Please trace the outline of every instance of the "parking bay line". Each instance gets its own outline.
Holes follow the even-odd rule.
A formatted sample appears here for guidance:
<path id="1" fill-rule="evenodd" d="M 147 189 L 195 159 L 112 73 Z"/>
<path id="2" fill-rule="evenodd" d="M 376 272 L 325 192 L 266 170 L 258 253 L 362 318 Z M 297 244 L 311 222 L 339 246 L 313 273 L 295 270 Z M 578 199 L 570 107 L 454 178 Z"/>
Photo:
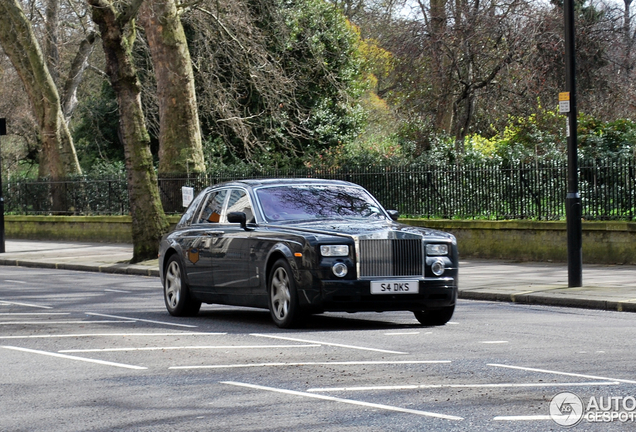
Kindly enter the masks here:
<path id="1" fill-rule="evenodd" d="M 20 321 L 0 322 L 0 325 L 49 325 L 72 324 L 93 324 L 97 323 L 101 324 L 106 323 L 134 323 L 134 320 L 99 320 L 95 321 L 75 320 L 65 320 L 63 321 Z"/>
<path id="2" fill-rule="evenodd" d="M 30 349 L 12 346 L 2 346 L 2 348 L 19 351 L 30 353 L 43 355 L 66 359 L 85 362 L 117 367 L 130 369 L 141 370 L 146 370 L 148 367 L 137 366 L 111 362 L 100 360 L 86 358 L 44 351 Z"/>
<path id="3" fill-rule="evenodd" d="M 165 325 L 181 327 L 195 328 L 199 326 L 192 325 L 173 323 L 151 320 L 136 318 L 118 316 L 105 314 L 96 313 L 90 312 L 86 312 L 86 315 L 93 316 L 98 316 L 110 318 L 123 319 L 142 322 Z"/>
<path id="4" fill-rule="evenodd" d="M 498 364 L 488 364 L 488 366 L 505 368 L 535 372 L 568 376 L 601 380 L 606 381 L 614 381 L 622 383 L 632 384 L 636 384 L 636 381 L 613 378 L 604 377 L 582 374 L 571 373 L 556 371 L 541 369 Z"/>
<path id="5" fill-rule="evenodd" d="M 549 415 L 522 415 L 518 416 L 498 416 L 493 418 L 494 421 L 536 421 L 551 420 L 554 418 Z"/>
<path id="6" fill-rule="evenodd" d="M 0 299 L 0 304 L 9 305 L 13 305 L 29 307 L 47 309 L 51 309 L 54 307 L 48 306 L 37 305 L 26 303 L 16 302 L 12 302 L 1 300 Z"/>
<path id="7" fill-rule="evenodd" d="M 558 387 L 597 386 L 601 385 L 610 386 L 616 386 L 621 384 L 616 381 L 610 381 L 606 382 L 565 383 L 503 383 L 481 384 L 435 384 L 413 385 L 380 386 L 358 387 L 345 387 L 323 388 L 310 388 L 306 392 L 332 392 L 355 391 L 401 390 L 428 389 L 459 388 L 520 388 L 543 387 Z"/>
<path id="8" fill-rule="evenodd" d="M 433 360 L 429 361 L 393 361 L 389 362 L 385 361 L 339 361 L 327 362 L 291 362 L 287 363 L 283 362 L 271 363 L 235 364 L 229 365 L 209 365 L 187 366 L 178 366 L 168 367 L 172 370 L 183 369 L 210 369 L 233 368 L 267 367 L 276 367 L 287 366 L 291 367 L 300 366 L 336 366 L 359 365 L 372 365 L 403 364 L 436 364 L 451 363 L 451 361 L 444 360 L 442 361 Z"/>
<path id="9" fill-rule="evenodd" d="M 101 333 L 69 334 L 58 334 L 36 335 L 24 335 L 0 336 L 0 339 L 43 339 L 66 338 L 102 337 L 155 337 L 178 336 L 222 336 L 228 333 L 215 333 L 193 332 L 189 332 L 179 333 L 171 332 L 169 333 Z"/>
<path id="10" fill-rule="evenodd" d="M 146 347 L 136 348 L 132 347 L 128 348 L 116 348 L 94 349 L 83 349 L 61 350 L 57 352 L 61 353 L 77 353 L 100 352 L 140 351 L 152 351 L 175 350 L 185 350 L 208 349 L 266 349 L 273 348 L 277 349 L 282 348 L 300 348 L 319 347 L 322 345 L 312 344 L 301 345 L 295 344 L 297 345 L 253 345 L 241 346 L 243 345 L 235 346 L 230 345 L 216 346 L 182 346 L 160 347 Z"/>
<path id="11" fill-rule="evenodd" d="M 379 352 L 393 354 L 409 354 L 404 352 L 395 351 L 364 347 L 349 345 L 334 343 L 325 342 L 319 341 L 285 337 L 281 336 L 254 333 L 250 336 L 278 339 L 306 343 L 318 344 L 327 346 L 331 346 L 361 350 Z"/>
<path id="12" fill-rule="evenodd" d="M 449 420 L 462 421 L 462 417 L 455 416 L 425 411 L 409 409 L 386 405 L 353 400 L 333 397 L 324 395 L 320 395 L 297 391 L 269 387 L 245 383 L 229 381 L 223 381 L 222 384 L 248 388 L 285 394 L 342 403 L 386 410 L 412 414 Z"/>

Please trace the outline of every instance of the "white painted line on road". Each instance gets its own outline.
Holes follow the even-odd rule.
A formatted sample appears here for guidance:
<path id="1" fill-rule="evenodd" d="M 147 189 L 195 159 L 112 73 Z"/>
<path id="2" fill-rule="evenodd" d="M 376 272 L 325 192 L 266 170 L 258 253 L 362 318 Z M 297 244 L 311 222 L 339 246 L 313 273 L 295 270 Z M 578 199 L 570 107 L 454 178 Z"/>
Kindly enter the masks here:
<path id="1" fill-rule="evenodd" d="M 4 280 L 3 282 L 17 283 L 20 284 L 26 284 L 29 282 L 14 280 Z"/>
<path id="2" fill-rule="evenodd" d="M 571 373 L 556 371 L 541 369 L 523 367 L 506 365 L 498 364 L 488 364 L 488 366 L 498 367 L 505 368 L 528 371 L 532 372 L 536 372 L 560 375 L 594 379 L 606 381 L 616 381 L 621 383 L 636 384 L 636 381 L 620 379 L 581 374 Z"/>
<path id="3" fill-rule="evenodd" d="M 111 362 L 93 359 L 84 358 L 80 357 L 72 356 L 50 352 L 11 346 L 2 346 L 2 348 L 19 351 L 36 354 L 44 355 L 66 359 L 86 362 L 99 364 L 103 365 L 139 370 L 144 370 L 148 368 L 144 367 Z"/>
<path id="4" fill-rule="evenodd" d="M 457 325 L 460 323 L 456 322 L 449 322 L 451 321 L 447 322 L 447 325 Z"/>
<path id="5" fill-rule="evenodd" d="M 375 386 L 361 387 L 344 387 L 322 388 L 313 388 L 306 390 L 309 392 L 331 392 L 354 391 L 400 390 L 421 389 L 463 388 L 520 388 L 543 387 L 558 387 L 597 386 L 601 385 L 614 386 L 621 384 L 618 382 L 588 382 L 586 383 L 506 383 L 484 384 L 436 384 L 414 385 Z"/>
<path id="6" fill-rule="evenodd" d="M 114 289 L 104 289 L 105 292 L 123 293 L 131 293 L 131 291 L 118 290 Z"/>
<path id="7" fill-rule="evenodd" d="M 528 415 L 524 416 L 498 416 L 493 418 L 494 421 L 535 421 L 552 420 L 552 417 L 549 415 Z"/>
<path id="8" fill-rule="evenodd" d="M 66 338 L 97 337 L 147 337 L 186 336 L 211 336 L 225 335 L 228 333 L 204 333 L 200 332 L 184 333 L 176 333 L 172 332 L 170 333 L 104 333 L 70 334 L 58 334 L 36 335 L 26 335 L 4 336 L 0 336 L 0 339 L 43 339 Z"/>
<path id="9" fill-rule="evenodd" d="M 70 315 L 70 313 L 64 313 L 60 312 L 56 313 L 50 312 L 22 312 L 18 313 L 6 312 L 1 312 L 0 316 L 51 316 Z"/>
<path id="10" fill-rule="evenodd" d="M 136 351 L 151 351 L 184 350 L 220 349 L 268 349 L 275 348 L 273 349 L 286 348 L 299 348 L 320 347 L 321 345 L 314 344 L 308 345 L 297 345 L 259 345 L 237 346 L 228 345 L 218 346 L 183 346 L 161 347 L 121 348 L 91 349 L 59 350 L 58 353 L 77 353 L 100 352 Z"/>
<path id="11" fill-rule="evenodd" d="M 505 344 L 510 342 L 508 341 L 483 341 L 479 343 L 486 344 Z"/>
<path id="12" fill-rule="evenodd" d="M 130 320 L 100 320 L 94 321 L 72 320 L 66 320 L 64 321 L 22 321 L 4 322 L 0 322 L 0 325 L 50 325 L 73 324 L 91 324 L 114 323 L 133 323 L 136 321 Z"/>
<path id="13" fill-rule="evenodd" d="M 292 341 L 304 343 L 321 344 L 319 345 L 331 346 L 361 350 L 379 352 L 394 354 L 409 354 L 405 352 L 394 351 L 372 348 L 341 344 L 310 340 L 301 339 L 295 338 L 291 338 L 280 336 L 273 335 L 259 334 L 254 333 L 250 336 L 262 337 Z"/>
<path id="14" fill-rule="evenodd" d="M 143 319 L 119 316 L 103 314 L 90 312 L 86 312 L 86 315 L 93 316 L 98 316 L 110 318 L 123 319 L 149 323 L 165 325 L 182 327 L 193 328 L 199 327 L 195 325 L 190 325 L 174 323 L 159 321 Z"/>
<path id="15" fill-rule="evenodd" d="M 273 392 L 291 395 L 337 402 L 354 405 L 385 410 L 412 414 L 448 420 L 454 420 L 459 421 L 464 419 L 461 417 L 430 412 L 397 407 L 393 406 L 339 398 L 296 391 L 269 387 L 238 382 L 224 381 L 220 383 L 229 385 Z"/>
<path id="16" fill-rule="evenodd" d="M 0 300 L 0 304 L 21 306 L 37 308 L 48 309 L 52 309 L 52 307 L 50 306 L 46 306 L 30 304 L 26 303 L 16 302 L 12 302 Z"/>
<path id="17" fill-rule="evenodd" d="M 397 364 L 432 364 L 451 363 L 451 361 L 378 361 L 344 361 L 340 362 L 334 361 L 332 362 L 294 362 L 286 363 L 282 362 L 278 363 L 263 363 L 243 364 L 221 365 L 210 365 L 188 366 L 177 366 L 169 367 L 169 369 L 209 369 L 232 368 L 270 367 L 290 366 L 332 366 L 336 365 L 341 366 L 356 365 L 387 365 L 387 363 L 392 365 Z"/>
<path id="18" fill-rule="evenodd" d="M 384 335 L 388 336 L 407 335 L 417 335 L 421 332 L 392 332 L 390 333 L 384 333 Z M 429 334 L 432 332 L 429 332 L 425 334 Z"/>

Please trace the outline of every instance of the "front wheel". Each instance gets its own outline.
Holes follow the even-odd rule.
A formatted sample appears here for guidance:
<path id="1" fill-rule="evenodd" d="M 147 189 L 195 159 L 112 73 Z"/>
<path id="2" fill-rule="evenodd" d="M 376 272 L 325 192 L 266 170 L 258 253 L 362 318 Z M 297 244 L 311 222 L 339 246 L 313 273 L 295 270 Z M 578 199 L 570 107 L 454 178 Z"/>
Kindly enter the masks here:
<path id="1" fill-rule="evenodd" d="M 164 279 L 164 299 L 166 307 L 169 313 L 174 316 L 193 316 L 197 314 L 201 306 L 201 302 L 193 299 L 184 278 L 183 270 L 180 262 L 176 255 L 172 255 L 169 259 L 166 268 L 166 273 Z"/>
<path id="2" fill-rule="evenodd" d="M 268 286 L 269 309 L 273 320 L 278 327 L 283 328 L 292 328 L 299 324 L 301 316 L 301 312 L 298 305 L 296 288 L 291 269 L 287 261 L 283 259 L 279 259 L 274 265 L 270 274 Z"/>
<path id="3" fill-rule="evenodd" d="M 414 311 L 415 318 L 423 325 L 428 326 L 438 326 L 445 325 L 452 317 L 455 309 L 455 305 L 447 307 L 438 310 L 424 311 Z"/>

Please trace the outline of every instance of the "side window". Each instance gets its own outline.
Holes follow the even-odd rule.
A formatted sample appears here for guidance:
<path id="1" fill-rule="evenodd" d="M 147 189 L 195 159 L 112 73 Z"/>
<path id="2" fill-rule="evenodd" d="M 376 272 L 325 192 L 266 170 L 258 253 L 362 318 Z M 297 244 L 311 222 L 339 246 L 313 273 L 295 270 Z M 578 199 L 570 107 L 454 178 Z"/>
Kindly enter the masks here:
<path id="1" fill-rule="evenodd" d="M 227 213 L 234 212 L 242 212 L 246 214 L 246 219 L 247 223 L 251 223 L 255 222 L 254 215 L 250 201 L 248 196 L 246 192 L 240 189 L 236 189 L 231 191 L 228 204 Z"/>
<path id="2" fill-rule="evenodd" d="M 179 228 L 190 224 L 197 221 L 193 221 L 195 214 L 197 214 L 200 209 L 200 205 L 202 200 L 202 193 L 196 197 L 189 206 L 186 211 L 183 215 L 178 224 Z"/>
<path id="3" fill-rule="evenodd" d="M 222 190 L 215 192 L 211 193 L 207 198 L 205 203 L 199 215 L 199 217 L 196 223 L 219 223 L 221 213 L 227 190 Z"/>

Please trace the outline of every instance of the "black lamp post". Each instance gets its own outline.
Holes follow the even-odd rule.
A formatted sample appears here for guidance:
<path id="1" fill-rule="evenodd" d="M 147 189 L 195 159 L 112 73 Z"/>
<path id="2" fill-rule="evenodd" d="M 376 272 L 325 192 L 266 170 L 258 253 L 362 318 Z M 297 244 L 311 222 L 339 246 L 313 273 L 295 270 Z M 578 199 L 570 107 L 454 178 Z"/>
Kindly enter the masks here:
<path id="1" fill-rule="evenodd" d="M 575 75 L 576 64 L 575 59 L 575 35 L 574 12 L 574 0 L 564 0 L 566 68 L 566 93 L 558 99 L 562 100 L 567 98 L 569 103 L 568 111 L 561 109 L 562 112 L 567 112 L 567 137 L 568 159 L 568 181 L 566 201 L 567 239 L 568 261 L 568 287 L 582 287 L 582 245 L 581 200 L 578 188 L 577 126 L 576 84 Z"/>

